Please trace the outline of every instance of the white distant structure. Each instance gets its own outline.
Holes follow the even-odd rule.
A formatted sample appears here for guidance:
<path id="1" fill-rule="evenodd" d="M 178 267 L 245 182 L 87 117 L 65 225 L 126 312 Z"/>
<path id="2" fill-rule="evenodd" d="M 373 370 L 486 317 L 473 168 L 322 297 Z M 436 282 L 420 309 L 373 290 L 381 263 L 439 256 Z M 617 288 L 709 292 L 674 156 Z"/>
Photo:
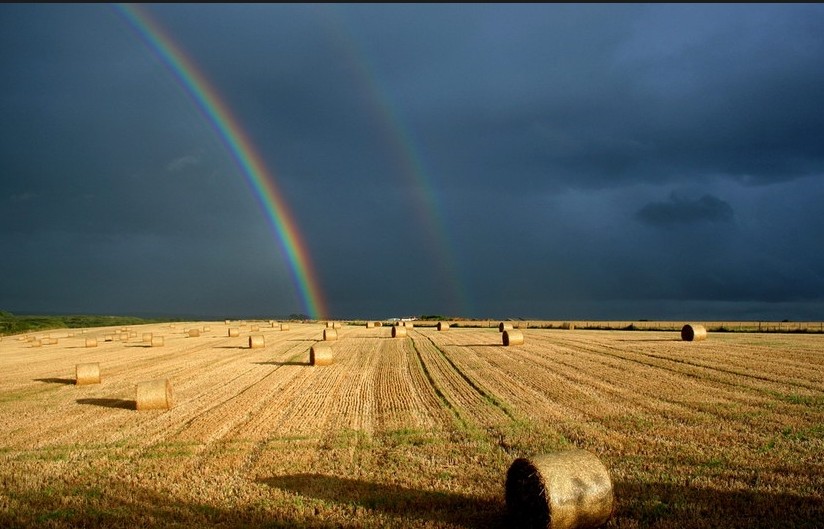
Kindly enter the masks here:
<path id="1" fill-rule="evenodd" d="M 389 318 L 388 321 L 398 321 L 402 322 L 417 321 L 419 317 L 412 316 L 408 316 L 410 317 L 402 317 L 398 318 L 398 317 Z"/>

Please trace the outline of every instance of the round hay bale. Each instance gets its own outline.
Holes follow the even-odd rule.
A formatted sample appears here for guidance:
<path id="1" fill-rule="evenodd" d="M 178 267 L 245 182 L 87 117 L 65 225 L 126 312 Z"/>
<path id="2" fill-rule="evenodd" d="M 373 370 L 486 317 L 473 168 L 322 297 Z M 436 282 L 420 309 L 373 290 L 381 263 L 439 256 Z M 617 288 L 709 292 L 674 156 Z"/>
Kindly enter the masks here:
<path id="1" fill-rule="evenodd" d="M 150 343 L 152 342 L 153 334 L 151 333 L 143 333 L 142 336 L 142 341 L 145 343 Z"/>
<path id="2" fill-rule="evenodd" d="M 226 319 L 228 320 L 224 320 L 225 325 L 228 325 L 226 326 L 230 325 L 230 320 Z"/>
<path id="3" fill-rule="evenodd" d="M 324 341 L 328 341 L 337 340 L 338 336 L 337 335 L 337 331 L 333 328 L 326 328 L 328 329 L 324 329 L 323 335 L 323 339 Z"/>
<path id="4" fill-rule="evenodd" d="M 164 346 L 164 338 L 161 336 L 153 336 L 150 343 L 151 343 L 151 347 L 160 347 Z"/>
<path id="5" fill-rule="evenodd" d="M 33 348 L 34 347 L 41 347 L 42 345 L 42 340 L 40 339 L 35 339 L 31 342 Z"/>
<path id="6" fill-rule="evenodd" d="M 326 327 L 329 328 L 333 328 L 334 324 L 332 321 L 327 321 L 326 323 Z"/>
<path id="7" fill-rule="evenodd" d="M 367 321 L 365 325 L 366 325 L 366 328 L 373 328 L 375 327 L 375 323 L 371 321 Z"/>
<path id="8" fill-rule="evenodd" d="M 444 331 L 449 329 L 449 323 L 443 322 L 438 322 L 437 326 L 437 330 L 440 331 Z"/>
<path id="9" fill-rule="evenodd" d="M 265 344 L 264 337 L 261 335 L 249 336 L 249 348 L 251 349 L 260 348 L 264 348 Z"/>
<path id="10" fill-rule="evenodd" d="M 310 348 L 310 365 L 319 366 L 331 365 L 333 361 L 331 348 L 327 345 L 318 343 L 314 345 Z"/>
<path id="11" fill-rule="evenodd" d="M 375 327 L 382 327 L 382 322 L 375 322 Z"/>
<path id="12" fill-rule="evenodd" d="M 239 329 L 237 328 L 229 328 L 228 331 L 228 336 L 231 337 L 238 337 L 239 335 Z"/>
<path id="13" fill-rule="evenodd" d="M 342 324 L 339 322 L 333 322 L 332 328 L 334 329 L 338 329 L 341 328 Z"/>
<path id="14" fill-rule="evenodd" d="M 281 323 L 283 324 L 280 324 L 280 330 L 283 331 L 287 331 L 290 329 L 289 324 L 285 323 Z"/>
<path id="15" fill-rule="evenodd" d="M 82 385 L 99 384 L 101 380 L 100 377 L 100 370 L 99 363 L 85 363 L 76 365 L 76 385 Z"/>
<path id="16" fill-rule="evenodd" d="M 524 343 L 524 338 L 522 332 L 518 330 L 508 330 L 503 332 L 502 336 L 503 346 L 520 345 Z"/>
<path id="17" fill-rule="evenodd" d="M 411 322 L 405 322 L 405 327 L 408 329 L 410 329 L 414 327 L 414 323 L 410 321 Z"/>
<path id="18" fill-rule="evenodd" d="M 706 339 L 707 335 L 707 332 L 704 326 L 698 325 L 687 324 L 682 327 L 681 333 L 681 337 L 683 341 L 698 341 Z"/>
<path id="19" fill-rule="evenodd" d="M 160 379 L 156 380 L 148 381 L 138 383 L 136 389 L 136 410 L 169 409 L 174 406 L 173 397 L 173 392 L 171 384 L 168 379 Z"/>
<path id="20" fill-rule="evenodd" d="M 584 450 L 573 449 L 540 455 L 529 459 L 520 457 L 514 461 L 507 472 L 505 490 L 507 508 L 515 526 L 554 529 L 586 529 L 600 527 L 612 517 L 614 506 L 613 486 L 608 470 L 594 454 Z"/>
<path id="21" fill-rule="evenodd" d="M 513 330 L 513 327 L 514 328 L 512 323 L 504 322 L 500 322 L 498 328 L 499 332 L 505 332 L 503 331 Z"/>
<path id="22" fill-rule="evenodd" d="M 572 322 L 565 322 L 562 326 L 563 329 L 570 330 L 574 330 L 575 328 L 575 324 Z"/>
<path id="23" fill-rule="evenodd" d="M 89 348 L 93 347 L 97 347 L 98 344 L 96 339 L 94 338 L 86 338 L 85 341 L 85 347 Z"/>
<path id="24" fill-rule="evenodd" d="M 394 326 L 392 328 L 392 337 L 395 338 L 406 337 L 408 333 L 406 327 Z"/>
<path id="25" fill-rule="evenodd" d="M 204 326 L 203 328 L 203 332 L 210 332 L 211 329 L 210 326 Z"/>
<path id="26" fill-rule="evenodd" d="M 250 328 L 250 332 L 259 332 L 259 326 L 257 325 L 252 325 Z"/>
<path id="27" fill-rule="evenodd" d="M 193 328 L 188 330 L 188 336 L 191 337 L 199 337 L 200 335 L 200 329 L 196 328 Z"/>
<path id="28" fill-rule="evenodd" d="M 114 339 L 113 335 L 105 335 L 104 337 L 104 341 L 106 342 L 110 342 L 114 341 Z"/>

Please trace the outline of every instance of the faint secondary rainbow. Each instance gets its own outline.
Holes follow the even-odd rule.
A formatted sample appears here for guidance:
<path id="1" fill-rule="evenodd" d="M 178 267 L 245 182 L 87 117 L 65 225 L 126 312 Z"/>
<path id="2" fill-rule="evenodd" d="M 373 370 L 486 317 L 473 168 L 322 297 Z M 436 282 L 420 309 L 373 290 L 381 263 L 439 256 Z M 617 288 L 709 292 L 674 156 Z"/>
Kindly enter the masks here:
<path id="1" fill-rule="evenodd" d="M 117 9 L 135 30 L 144 42 L 165 64 L 213 127 L 237 163 L 276 234 L 280 247 L 287 256 L 294 280 L 308 314 L 315 319 L 327 318 L 328 313 L 308 251 L 286 202 L 283 196 L 252 142 L 213 86 L 208 81 L 195 64 L 148 13 L 136 4 L 117 4 Z"/>
<path id="2" fill-rule="evenodd" d="M 427 235 L 439 277 L 445 284 L 455 314 L 466 315 L 473 313 L 473 303 L 463 283 L 447 225 L 445 221 L 437 191 L 426 168 L 425 161 L 389 93 L 383 86 L 375 72 L 367 50 L 356 38 L 344 12 L 336 4 L 325 4 L 316 7 L 316 11 L 339 47 L 364 94 L 368 98 L 375 121 L 384 129 L 386 138 L 400 168 L 412 191 L 412 197 L 423 232 Z"/>

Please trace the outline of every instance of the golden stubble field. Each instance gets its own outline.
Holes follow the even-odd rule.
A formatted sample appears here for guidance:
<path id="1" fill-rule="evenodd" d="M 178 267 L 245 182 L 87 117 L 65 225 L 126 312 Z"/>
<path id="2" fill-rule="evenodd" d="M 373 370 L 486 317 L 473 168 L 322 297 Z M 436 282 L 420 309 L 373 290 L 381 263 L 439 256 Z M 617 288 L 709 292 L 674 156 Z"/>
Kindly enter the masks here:
<path id="1" fill-rule="evenodd" d="M 515 458 L 573 446 L 592 451 L 609 467 L 616 493 L 616 512 L 607 527 L 713 528 L 822 527 L 824 512 L 824 336 L 804 334 L 712 333 L 705 342 L 682 342 L 677 332 L 524 329 L 525 344 L 504 348 L 496 328 L 413 328 L 407 338 L 390 338 L 390 328 L 343 325 L 332 345 L 334 364 L 323 367 L 308 365 L 309 347 L 323 338 L 323 324 L 292 324 L 288 332 L 260 323 L 265 348 L 248 348 L 249 325 L 231 338 L 223 322 L 134 326 L 129 341 L 103 341 L 114 329 L 47 332 L 59 343 L 37 347 L 7 335 L 0 345 L 0 527 L 425 527 L 508 528 L 504 498 L 505 472 Z M 135 411 L 135 384 L 159 378 L 170 378 L 177 402 L 171 410 Z M 75 386 L 75 365 L 100 362 L 101 384 Z M 164 347 L 150 347 L 140 339 L 145 332 L 164 337 Z M 211 327 L 199 337 L 186 337 L 185 329 Z M 86 349 L 84 339 L 94 337 L 100 345 Z"/>

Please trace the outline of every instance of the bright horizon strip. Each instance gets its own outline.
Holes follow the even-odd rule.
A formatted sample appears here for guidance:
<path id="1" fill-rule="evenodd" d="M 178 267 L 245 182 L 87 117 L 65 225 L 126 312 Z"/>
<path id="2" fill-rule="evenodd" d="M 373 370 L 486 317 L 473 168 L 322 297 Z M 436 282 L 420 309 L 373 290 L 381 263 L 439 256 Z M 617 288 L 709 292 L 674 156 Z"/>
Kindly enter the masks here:
<path id="1" fill-rule="evenodd" d="M 134 4 L 116 4 L 117 9 L 135 30 L 147 46 L 164 63 L 210 123 L 235 160 L 263 210 L 270 225 L 277 234 L 278 243 L 288 259 L 293 278 L 309 316 L 315 319 L 325 319 L 328 315 L 328 309 L 320 291 L 318 280 L 306 246 L 281 191 L 277 187 L 273 178 L 251 140 L 218 93 L 193 62 L 162 28 L 143 8 Z"/>

